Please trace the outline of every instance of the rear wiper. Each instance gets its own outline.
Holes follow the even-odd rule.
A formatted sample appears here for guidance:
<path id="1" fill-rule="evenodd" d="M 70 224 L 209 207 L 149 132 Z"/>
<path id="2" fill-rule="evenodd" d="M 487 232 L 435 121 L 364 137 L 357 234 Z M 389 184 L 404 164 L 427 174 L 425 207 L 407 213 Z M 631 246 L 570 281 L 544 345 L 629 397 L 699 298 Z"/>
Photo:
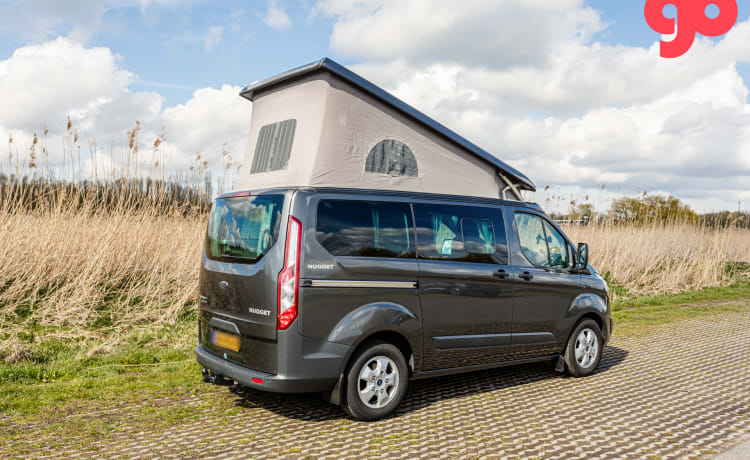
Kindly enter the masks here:
<path id="1" fill-rule="evenodd" d="M 236 260 L 253 261 L 256 259 L 240 256 L 234 255 L 226 253 L 222 253 L 220 257 L 223 258 L 231 259 Z"/>

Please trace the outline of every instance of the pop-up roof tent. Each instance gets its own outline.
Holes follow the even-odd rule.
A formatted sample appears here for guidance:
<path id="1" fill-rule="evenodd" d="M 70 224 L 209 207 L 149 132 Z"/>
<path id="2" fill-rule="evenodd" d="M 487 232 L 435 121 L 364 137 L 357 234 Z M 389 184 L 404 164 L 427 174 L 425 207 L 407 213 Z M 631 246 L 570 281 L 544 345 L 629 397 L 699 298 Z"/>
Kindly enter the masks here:
<path id="1" fill-rule="evenodd" d="M 249 140 L 245 160 L 240 168 L 237 188 L 246 190 L 297 186 L 354 188 L 420 192 L 521 200 L 520 190 L 535 191 L 534 183 L 521 173 L 487 152 L 373 84 L 331 60 L 326 59 L 298 68 L 264 81 L 243 88 L 241 95 L 254 103 Z"/>

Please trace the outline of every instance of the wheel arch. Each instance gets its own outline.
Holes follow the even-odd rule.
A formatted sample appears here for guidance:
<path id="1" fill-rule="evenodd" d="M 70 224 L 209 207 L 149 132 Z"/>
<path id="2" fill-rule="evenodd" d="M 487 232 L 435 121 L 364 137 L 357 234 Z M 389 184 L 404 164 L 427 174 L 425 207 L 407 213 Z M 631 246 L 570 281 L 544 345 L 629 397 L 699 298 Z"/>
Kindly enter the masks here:
<path id="1" fill-rule="evenodd" d="M 571 304 L 567 313 L 567 317 L 572 319 L 570 328 L 567 334 L 568 341 L 578 324 L 585 319 L 591 319 L 595 321 L 599 327 L 603 335 L 607 335 L 606 320 L 609 310 L 607 301 L 599 295 L 592 293 L 583 293 L 576 297 Z"/>
<path id="2" fill-rule="evenodd" d="M 350 345 L 350 350 L 343 360 L 338 383 L 326 397 L 328 401 L 334 404 L 338 404 L 343 401 L 344 377 L 354 356 L 370 343 L 380 340 L 391 343 L 399 349 L 405 358 L 410 376 L 419 369 L 421 362 L 421 319 L 404 306 L 393 303 L 383 302 L 377 302 L 358 307 L 342 318 L 332 330 L 327 339 L 329 341 Z"/>

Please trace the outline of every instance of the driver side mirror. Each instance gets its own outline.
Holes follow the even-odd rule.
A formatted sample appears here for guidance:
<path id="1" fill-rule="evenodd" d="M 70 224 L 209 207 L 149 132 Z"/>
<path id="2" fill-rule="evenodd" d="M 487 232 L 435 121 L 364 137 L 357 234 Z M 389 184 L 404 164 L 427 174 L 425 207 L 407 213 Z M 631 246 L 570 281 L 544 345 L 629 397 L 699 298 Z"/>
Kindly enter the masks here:
<path id="1" fill-rule="evenodd" d="M 575 269 L 580 270 L 584 270 L 588 267 L 589 251 L 588 244 L 584 243 L 579 243 L 578 246 L 577 256 Z"/>

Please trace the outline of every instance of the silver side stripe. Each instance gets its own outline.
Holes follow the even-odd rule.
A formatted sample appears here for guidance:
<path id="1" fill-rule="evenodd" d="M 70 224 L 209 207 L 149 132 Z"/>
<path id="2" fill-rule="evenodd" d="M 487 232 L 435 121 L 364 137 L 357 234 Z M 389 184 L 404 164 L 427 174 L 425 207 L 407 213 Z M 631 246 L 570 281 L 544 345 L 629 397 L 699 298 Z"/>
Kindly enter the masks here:
<path id="1" fill-rule="evenodd" d="M 386 288 L 409 289 L 417 288 L 417 281 L 411 281 L 404 282 L 398 281 L 371 281 L 349 280 L 311 280 L 307 283 L 303 284 L 304 286 L 317 287 L 355 288 Z"/>

